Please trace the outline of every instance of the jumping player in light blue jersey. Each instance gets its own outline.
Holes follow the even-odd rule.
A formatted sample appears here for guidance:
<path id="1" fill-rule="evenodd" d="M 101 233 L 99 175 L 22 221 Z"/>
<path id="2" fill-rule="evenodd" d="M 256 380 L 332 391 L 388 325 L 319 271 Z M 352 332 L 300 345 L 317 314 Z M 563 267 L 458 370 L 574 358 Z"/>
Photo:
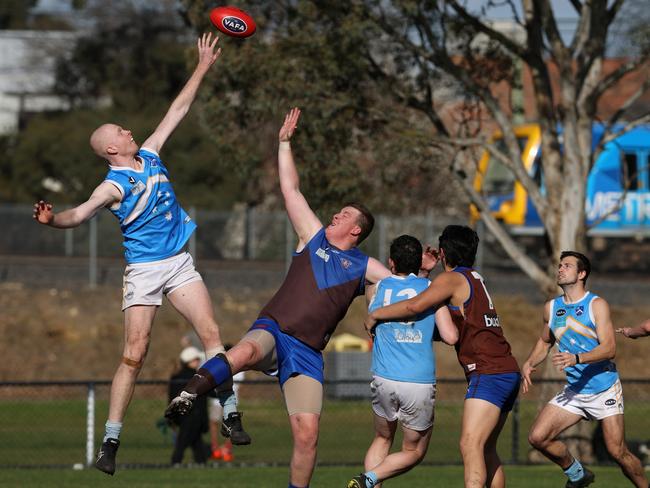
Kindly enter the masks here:
<path id="1" fill-rule="evenodd" d="M 527 392 L 532 384 L 531 375 L 537 366 L 545 360 L 552 346 L 557 343 L 558 352 L 552 355 L 553 364 L 567 375 L 567 385 L 539 413 L 530 430 L 529 439 L 530 444 L 563 469 L 568 478 L 566 486 L 571 488 L 589 486 L 595 479 L 594 473 L 584 467 L 569 451 L 567 446 L 557 438 L 562 432 L 583 419 L 601 421 L 606 449 L 636 487 L 648 487 L 648 481 L 641 463 L 627 448 L 624 437 L 624 406 L 621 383 L 613 361 L 616 351 L 615 335 L 610 316 L 609 305 L 605 300 L 586 290 L 586 282 L 591 270 L 589 260 L 582 253 L 566 251 L 561 254 L 556 283 L 563 289 L 563 295 L 547 302 L 544 309 L 544 323 L 542 333 L 522 368 L 523 392 Z"/>
<path id="2" fill-rule="evenodd" d="M 375 432 L 375 436 L 365 456 L 364 464 L 366 471 L 348 482 L 348 488 L 372 488 L 387 479 L 395 477 L 410 470 L 424 458 L 430 441 L 434 417 L 435 393 L 435 357 L 433 345 L 435 329 L 446 344 L 454 345 L 458 339 L 458 332 L 445 305 L 430 309 L 408 321 L 390 321 L 378 323 L 373 330 L 374 341 L 372 366 L 373 378 L 371 385 Z M 380 281 L 369 289 L 369 311 L 414 297 L 428 288 L 430 282 L 427 278 L 418 276 L 422 263 L 422 246 L 416 238 L 408 235 L 402 235 L 391 242 L 389 264 L 392 275 Z M 402 448 L 399 452 L 388 454 L 393 443 L 398 421 L 402 424 L 403 435 Z"/>
<path id="3" fill-rule="evenodd" d="M 127 265 L 124 276 L 123 309 L 125 313 L 125 341 L 123 355 L 111 385 L 109 414 L 104 438 L 95 467 L 112 476 L 116 468 L 115 461 L 123 420 L 148 348 L 153 320 L 164 294 L 182 316 L 192 324 L 203 344 L 208 358 L 224 352 L 209 293 L 193 264 L 192 257 L 183 250 L 196 225 L 178 203 L 169 178 L 169 173 L 158 154 L 169 137 L 187 113 L 207 72 L 222 53 L 216 46 L 218 38 L 205 33 L 197 42 L 199 59 L 195 70 L 152 135 L 139 148 L 130 131 L 116 124 L 104 124 L 94 131 L 90 139 L 92 150 L 109 164 L 109 171 L 105 179 L 94 191 L 86 202 L 74 208 L 54 214 L 52 204 L 41 201 L 34 205 L 34 217 L 39 223 L 58 228 L 73 228 L 90 219 L 102 208 L 108 208 L 118 218 L 123 235 Z M 224 425 L 234 444 L 249 444 L 251 438 L 243 431 L 234 393 L 226 387 L 219 395 L 224 407 Z"/>

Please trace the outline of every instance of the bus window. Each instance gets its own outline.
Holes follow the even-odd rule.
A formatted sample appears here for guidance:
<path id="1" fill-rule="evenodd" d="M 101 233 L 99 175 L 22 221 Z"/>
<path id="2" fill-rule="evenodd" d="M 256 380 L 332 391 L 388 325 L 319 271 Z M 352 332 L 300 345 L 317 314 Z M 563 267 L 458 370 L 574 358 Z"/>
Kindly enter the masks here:
<path id="1" fill-rule="evenodd" d="M 639 188 L 639 183 L 637 161 L 637 155 L 634 153 L 624 153 L 624 159 L 623 163 L 621 167 L 623 172 L 622 177 L 623 186 L 629 191 L 637 191 Z"/>

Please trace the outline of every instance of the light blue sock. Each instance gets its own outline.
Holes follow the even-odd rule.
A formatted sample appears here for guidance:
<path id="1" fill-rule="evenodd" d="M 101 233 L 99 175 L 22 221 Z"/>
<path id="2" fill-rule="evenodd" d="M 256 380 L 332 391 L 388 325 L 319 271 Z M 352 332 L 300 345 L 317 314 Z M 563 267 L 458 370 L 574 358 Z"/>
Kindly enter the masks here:
<path id="1" fill-rule="evenodd" d="M 105 434 L 102 442 L 106 442 L 108 438 L 119 439 L 123 423 L 119 422 L 113 422 L 107 421 L 105 425 Z"/>
<path id="2" fill-rule="evenodd" d="M 571 481 L 576 481 L 580 479 L 584 476 L 584 471 L 583 467 L 580 462 L 575 458 L 574 461 L 564 472 Z"/>
<path id="3" fill-rule="evenodd" d="M 378 483 L 378 479 L 376 473 L 373 471 L 369 471 L 365 473 L 364 474 L 366 478 L 366 488 L 372 488 Z"/>
<path id="4" fill-rule="evenodd" d="M 226 420 L 231 413 L 237 412 L 237 398 L 233 390 L 231 389 L 229 390 L 217 391 L 217 395 L 223 409 L 223 418 Z"/>

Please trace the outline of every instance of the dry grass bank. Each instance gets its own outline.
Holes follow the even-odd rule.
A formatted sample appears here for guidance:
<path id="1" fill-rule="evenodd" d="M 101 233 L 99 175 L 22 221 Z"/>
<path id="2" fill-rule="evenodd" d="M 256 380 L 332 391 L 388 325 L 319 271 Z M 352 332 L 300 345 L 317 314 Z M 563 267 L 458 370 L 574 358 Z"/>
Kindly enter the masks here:
<path id="1" fill-rule="evenodd" d="M 0 284 L 0 358 L 0 381 L 91 379 L 111 379 L 121 353 L 123 337 L 123 315 L 120 309 L 122 290 L 115 288 L 93 290 L 81 289 L 29 289 L 18 284 Z M 180 339 L 191 329 L 166 301 L 158 312 L 153 331 L 150 351 L 141 375 L 142 380 L 167 378 L 175 366 L 180 347 Z M 497 296 L 495 302 L 508 339 L 518 360 L 524 361 L 541 328 L 541 303 L 532 304 L 519 296 Z M 246 290 L 235 293 L 223 290 L 211 290 L 224 341 L 235 342 L 247 329 L 261 307 L 271 295 L 272 290 Z M 645 377 L 650 374 L 645 356 L 650 347 L 650 338 L 634 341 L 618 337 L 618 365 L 623 377 Z M 613 307 L 612 311 L 615 325 L 634 325 L 643 318 L 650 317 L 650 305 L 634 307 Z M 440 345 L 438 349 L 438 374 L 448 378 L 462 377 L 453 349 Z M 362 320 L 365 312 L 363 301 L 358 299 L 339 327 L 338 332 L 344 331 L 362 335 Z"/>

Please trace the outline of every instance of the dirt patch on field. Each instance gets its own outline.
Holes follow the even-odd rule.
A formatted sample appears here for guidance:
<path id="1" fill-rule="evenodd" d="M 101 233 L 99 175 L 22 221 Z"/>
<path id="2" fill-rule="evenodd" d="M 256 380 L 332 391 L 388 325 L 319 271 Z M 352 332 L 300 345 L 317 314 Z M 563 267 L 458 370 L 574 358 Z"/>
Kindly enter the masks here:
<path id="1" fill-rule="evenodd" d="M 121 355 L 123 340 L 123 315 L 121 311 L 121 290 L 113 287 L 98 289 L 27 288 L 23 284 L 0 284 L 0 332 L 2 339 L 0 346 L 0 381 L 110 379 Z M 158 312 L 153 330 L 150 351 L 141 375 L 142 379 L 166 379 L 175 367 L 182 337 L 190 332 L 190 326 L 166 301 Z M 236 342 L 245 332 L 274 290 L 239 289 L 236 294 L 223 290 L 211 290 L 217 317 L 224 342 Z M 518 360 L 522 362 L 530 351 L 541 329 L 541 303 L 530 303 L 520 296 L 496 296 L 495 302 L 507 337 Z M 629 378 L 648 377 L 647 362 L 645 356 L 650 345 L 650 338 L 635 341 L 618 337 L 617 363 L 622 375 Z M 611 307 L 615 325 L 635 325 L 644 318 L 650 317 L 650 305 L 634 307 Z M 438 349 L 438 376 L 448 378 L 462 377 L 453 349 L 439 344 Z M 348 332 L 362 336 L 362 321 L 365 313 L 363 301 L 358 298 L 336 332 Z"/>

